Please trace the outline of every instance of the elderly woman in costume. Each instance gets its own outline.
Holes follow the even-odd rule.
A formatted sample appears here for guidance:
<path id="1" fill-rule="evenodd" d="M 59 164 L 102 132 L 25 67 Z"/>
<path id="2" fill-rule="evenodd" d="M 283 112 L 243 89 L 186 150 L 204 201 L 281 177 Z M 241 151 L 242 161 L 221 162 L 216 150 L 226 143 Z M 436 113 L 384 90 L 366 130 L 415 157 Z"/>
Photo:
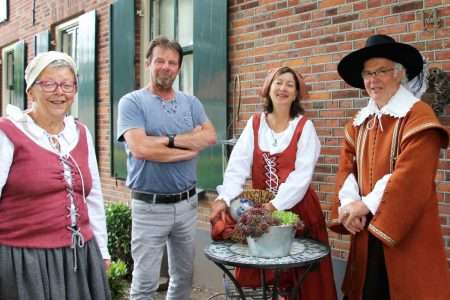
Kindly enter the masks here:
<path id="1" fill-rule="evenodd" d="M 240 194 L 247 179 L 251 176 L 253 188 L 271 191 L 275 195 L 274 199 L 263 206 L 270 211 L 279 210 L 290 210 L 300 215 L 305 224 L 305 230 L 311 238 L 316 239 L 328 245 L 328 240 L 324 218 L 317 195 L 311 186 L 312 175 L 320 152 L 320 142 L 312 122 L 302 115 L 303 111 L 300 101 L 305 98 L 307 94 L 303 78 L 299 74 L 289 67 L 282 67 L 275 70 L 268 75 L 262 89 L 262 96 L 265 100 L 264 113 L 257 113 L 250 118 L 231 154 L 225 174 L 223 185 L 218 187 L 218 198 L 213 202 L 210 217 L 213 224 L 215 219 L 229 207 L 230 201 Z M 303 283 L 300 294 L 298 299 L 309 300 L 321 299 L 323 300 L 336 299 L 336 294 L 330 256 L 320 263 L 318 268 L 308 274 Z M 241 284 L 245 286 L 258 286 L 260 281 L 258 269 L 238 269 L 236 275 Z M 302 268 L 286 271 L 282 276 L 281 283 L 285 286 L 293 285 L 294 278 L 302 275 Z"/>
<path id="2" fill-rule="evenodd" d="M 110 259 L 107 247 L 107 235 L 103 201 L 94 147 L 91 136 L 84 125 L 67 116 L 77 91 L 77 69 L 73 60 L 64 53 L 52 51 L 37 55 L 27 67 L 25 73 L 27 95 L 32 101 L 31 109 L 24 111 L 12 106 L 7 107 L 7 116 L 0 119 L 0 299 L 93 299 L 97 300 L 111 299 L 105 271 Z"/>
<path id="3" fill-rule="evenodd" d="M 438 203 L 434 181 L 438 164 L 440 149 L 448 147 L 448 132 L 439 122 L 431 108 L 407 89 L 409 82 L 423 71 L 423 60 L 418 50 L 409 45 L 397 42 L 387 35 L 373 35 L 367 41 L 366 46 L 345 56 L 338 65 L 338 73 L 351 86 L 365 90 L 370 98 L 368 103 L 345 127 L 345 136 L 336 183 L 338 195 L 333 208 L 331 229 L 341 233 L 351 234 L 351 246 L 347 269 L 342 289 L 347 300 L 392 299 L 401 300 L 450 299 L 450 279 L 438 212 Z"/>

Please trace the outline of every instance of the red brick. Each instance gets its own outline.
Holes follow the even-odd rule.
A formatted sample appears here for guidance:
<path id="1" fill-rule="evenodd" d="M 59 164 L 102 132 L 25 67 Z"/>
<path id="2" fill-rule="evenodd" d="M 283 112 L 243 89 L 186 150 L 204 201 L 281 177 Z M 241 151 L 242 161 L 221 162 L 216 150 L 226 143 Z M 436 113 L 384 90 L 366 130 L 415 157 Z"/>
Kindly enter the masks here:
<path id="1" fill-rule="evenodd" d="M 394 14 L 409 11 L 416 11 L 423 8 L 423 1 L 414 1 L 416 2 L 411 2 L 403 4 L 393 6 L 392 11 Z"/>

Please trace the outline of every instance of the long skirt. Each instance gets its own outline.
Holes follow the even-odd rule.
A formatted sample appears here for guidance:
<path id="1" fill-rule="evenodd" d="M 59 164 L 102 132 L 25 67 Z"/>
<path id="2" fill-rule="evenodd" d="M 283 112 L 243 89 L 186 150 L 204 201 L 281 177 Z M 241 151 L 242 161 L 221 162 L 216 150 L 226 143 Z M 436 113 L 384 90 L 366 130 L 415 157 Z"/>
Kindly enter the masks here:
<path id="1" fill-rule="evenodd" d="M 95 239 L 91 239 L 84 246 L 75 250 L 76 260 L 75 262 L 74 251 L 71 247 L 51 249 L 19 248 L 0 245 L 0 299 L 5 300 L 62 300 L 66 299 L 75 300 L 110 300 L 111 296 L 101 254 Z M 77 269 L 73 270 L 76 262 Z"/>

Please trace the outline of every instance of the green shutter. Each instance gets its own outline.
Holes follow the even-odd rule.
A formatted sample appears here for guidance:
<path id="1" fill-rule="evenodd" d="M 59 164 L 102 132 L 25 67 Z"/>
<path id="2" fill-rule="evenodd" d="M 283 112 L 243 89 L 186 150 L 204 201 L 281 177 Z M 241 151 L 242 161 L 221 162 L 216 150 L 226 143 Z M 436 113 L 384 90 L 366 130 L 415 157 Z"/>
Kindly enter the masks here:
<path id="1" fill-rule="evenodd" d="M 217 133 L 218 142 L 215 146 L 203 151 L 199 159 L 198 174 L 199 186 L 206 189 L 213 189 L 222 182 L 222 160 L 221 141 L 226 140 L 227 105 L 227 1 L 207 0 L 194 0 L 194 94 L 202 101 L 208 116 L 215 126 Z"/>
<path id="2" fill-rule="evenodd" d="M 22 40 L 15 44 L 14 49 L 14 101 L 13 105 L 17 106 L 22 109 L 26 109 L 25 85 L 24 75 L 25 65 L 25 59 L 26 55 L 25 50 L 25 42 Z"/>
<path id="3" fill-rule="evenodd" d="M 50 41 L 49 30 L 45 30 L 36 34 L 34 38 L 34 46 L 35 56 L 40 53 L 49 51 L 49 43 Z"/>
<path id="4" fill-rule="evenodd" d="M 121 97 L 127 93 L 135 89 L 135 20 L 135 13 L 134 1 L 124 0 L 116 0 L 110 7 L 110 84 L 111 106 L 111 150 L 112 158 L 111 175 L 117 178 L 126 178 L 127 173 L 126 166 L 126 155 L 123 143 L 117 142 L 117 131 L 118 103 Z"/>
<path id="5" fill-rule="evenodd" d="M 79 75 L 78 102 L 79 118 L 88 128 L 94 140 L 94 144 L 95 146 L 96 132 L 95 122 L 96 108 L 96 75 L 95 71 L 96 61 L 96 45 L 95 41 L 96 33 L 96 15 L 95 10 L 93 10 L 84 14 L 79 17 L 79 30 L 77 46 Z"/>

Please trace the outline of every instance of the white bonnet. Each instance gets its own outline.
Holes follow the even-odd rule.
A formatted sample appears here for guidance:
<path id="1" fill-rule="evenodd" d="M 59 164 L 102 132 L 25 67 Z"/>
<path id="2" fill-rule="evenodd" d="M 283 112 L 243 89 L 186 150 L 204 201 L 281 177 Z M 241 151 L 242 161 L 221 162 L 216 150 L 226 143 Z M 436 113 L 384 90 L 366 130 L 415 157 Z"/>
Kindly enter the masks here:
<path id="1" fill-rule="evenodd" d="M 70 65 L 75 75 L 77 81 L 77 68 L 75 63 L 73 59 L 65 53 L 56 51 L 49 51 L 47 52 L 41 53 L 36 56 L 32 60 L 28 65 L 25 70 L 25 80 L 27 84 L 26 92 L 28 91 L 34 83 L 42 71 L 50 64 L 55 61 L 60 60 L 66 61 Z"/>

